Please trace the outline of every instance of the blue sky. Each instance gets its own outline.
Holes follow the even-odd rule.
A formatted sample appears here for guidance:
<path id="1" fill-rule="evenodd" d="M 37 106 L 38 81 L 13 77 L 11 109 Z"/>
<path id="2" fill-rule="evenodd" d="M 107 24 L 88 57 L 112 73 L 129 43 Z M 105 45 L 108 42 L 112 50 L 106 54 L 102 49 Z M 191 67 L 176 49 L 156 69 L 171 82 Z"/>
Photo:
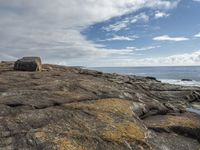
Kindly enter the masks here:
<path id="1" fill-rule="evenodd" d="M 54 2 L 48 0 L 28 2 L 25 0 L 8 0 L 4 2 L 0 1 L 0 60 L 14 60 L 23 56 L 41 56 L 45 63 L 53 63 L 65 65 L 77 65 L 93 67 L 96 66 L 142 66 L 179 65 L 200 65 L 200 1 L 198 0 L 114 0 L 79 0 L 69 1 L 71 0 L 58 0 Z"/>

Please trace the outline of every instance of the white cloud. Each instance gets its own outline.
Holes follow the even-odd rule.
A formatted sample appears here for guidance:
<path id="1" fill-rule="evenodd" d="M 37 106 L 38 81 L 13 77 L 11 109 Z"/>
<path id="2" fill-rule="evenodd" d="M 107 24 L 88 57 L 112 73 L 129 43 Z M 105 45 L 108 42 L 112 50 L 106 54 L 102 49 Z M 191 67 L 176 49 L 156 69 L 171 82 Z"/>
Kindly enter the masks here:
<path id="1" fill-rule="evenodd" d="M 103 40 L 100 41 L 133 41 L 139 37 L 134 35 L 130 36 L 122 36 L 114 35 L 113 37 Z"/>
<path id="2" fill-rule="evenodd" d="M 200 2 L 200 0 L 192 0 L 195 2 Z"/>
<path id="3" fill-rule="evenodd" d="M 184 37 L 171 37 L 167 35 L 161 35 L 163 36 L 154 37 L 153 40 L 160 41 L 173 41 L 177 42 L 181 41 L 185 41 L 190 40 L 188 38 Z"/>
<path id="4" fill-rule="evenodd" d="M 157 11 L 155 14 L 155 19 L 157 19 L 170 16 L 170 15 L 164 12 Z"/>
<path id="5" fill-rule="evenodd" d="M 179 1 L 161 0 L 109 0 L 83 0 L 59 0 L 54 1 L 50 0 L 36 0 L 32 1 L 22 0 L 8 0 L 4 1 L 0 1 L 0 53 L 5 55 L 0 55 L 0 60 L 5 59 L 14 59 L 20 57 L 23 55 L 37 55 L 42 57 L 47 62 L 53 63 L 54 62 L 68 62 L 67 64 L 73 63 L 77 66 L 76 62 L 79 63 L 80 59 L 103 57 L 108 57 L 113 54 L 115 50 L 111 53 L 110 50 L 105 48 L 104 45 L 100 45 L 88 40 L 86 37 L 81 34 L 83 30 L 91 25 L 108 20 L 113 17 L 120 16 L 132 12 L 134 12 L 142 8 L 170 9 L 176 7 Z M 126 51 L 121 52 L 125 53 Z"/>
<path id="6" fill-rule="evenodd" d="M 107 27 L 103 27 L 104 30 L 109 32 L 112 31 L 119 31 L 123 29 L 126 29 L 130 22 L 128 20 L 124 20 L 117 23 L 113 24 L 112 24 Z"/>
<path id="7" fill-rule="evenodd" d="M 132 24 L 134 24 L 138 22 L 143 22 L 145 23 L 149 21 L 149 17 L 146 13 L 142 12 L 144 13 L 141 13 L 137 15 L 132 17 L 131 15 L 131 17 L 127 17 L 124 19 L 119 21 L 119 22 L 112 24 L 108 25 L 110 26 L 104 27 L 103 28 L 104 30 L 109 32 L 112 31 L 119 31 L 123 29 L 125 29 Z"/>
<path id="8" fill-rule="evenodd" d="M 193 37 L 200 38 L 200 32 L 195 35 L 193 35 L 195 36 Z"/>
<path id="9" fill-rule="evenodd" d="M 130 22 L 130 23 L 134 23 L 142 21 L 140 22 L 148 22 L 149 20 L 149 16 L 145 13 L 140 13 L 140 14 L 135 16 L 131 18 L 129 19 L 131 19 Z"/>
<path id="10" fill-rule="evenodd" d="M 103 27 L 104 30 L 108 32 L 113 31 L 119 31 L 123 29 L 127 29 L 131 24 L 136 24 L 134 23 L 140 22 L 147 23 L 149 21 L 150 17 L 144 12 L 143 12 L 139 14 L 134 16 L 127 17 L 124 19 L 117 22 L 106 27 Z M 169 9 L 176 7 L 178 3 L 181 0 L 173 1 L 175 2 L 163 1 L 157 1 L 156 3 L 156 0 L 152 1 L 154 0 L 149 1 L 147 0 L 145 5 L 148 7 L 158 8 L 162 5 L 163 5 L 162 8 Z M 155 15 L 155 17 L 156 19 L 164 17 L 168 17 L 170 15 L 168 14 L 163 12 L 157 11 Z M 144 0 L 143 2 L 145 2 Z"/>
<path id="11" fill-rule="evenodd" d="M 134 51 L 145 51 L 155 49 L 161 47 L 159 46 L 149 46 L 147 47 L 138 48 L 136 47 L 128 47 L 126 48 Z"/>

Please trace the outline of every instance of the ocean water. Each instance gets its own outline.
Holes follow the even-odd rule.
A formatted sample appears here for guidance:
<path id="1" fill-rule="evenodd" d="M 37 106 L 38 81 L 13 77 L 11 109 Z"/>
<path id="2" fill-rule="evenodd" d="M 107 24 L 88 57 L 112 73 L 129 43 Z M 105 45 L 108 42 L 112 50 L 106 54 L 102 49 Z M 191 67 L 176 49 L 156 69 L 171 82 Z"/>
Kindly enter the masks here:
<path id="1" fill-rule="evenodd" d="M 174 67 L 169 66 L 171 67 L 101 67 L 91 68 L 93 69 L 107 73 L 115 73 L 127 75 L 149 76 L 155 77 L 159 80 L 163 82 L 168 83 L 180 85 L 189 86 L 200 86 L 200 66 L 186 66 Z M 181 79 L 190 79 L 193 81 L 181 81 Z"/>
<path id="2" fill-rule="evenodd" d="M 200 110 L 198 109 L 191 108 L 187 108 L 187 111 L 195 113 L 200 115 Z"/>

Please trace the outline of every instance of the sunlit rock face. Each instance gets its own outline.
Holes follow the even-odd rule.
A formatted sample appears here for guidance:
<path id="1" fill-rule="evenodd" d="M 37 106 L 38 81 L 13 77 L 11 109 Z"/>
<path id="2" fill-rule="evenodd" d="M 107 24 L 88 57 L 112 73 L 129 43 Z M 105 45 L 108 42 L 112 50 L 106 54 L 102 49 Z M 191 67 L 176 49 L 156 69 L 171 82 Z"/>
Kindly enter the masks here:
<path id="1" fill-rule="evenodd" d="M 106 74 L 101 72 L 71 67 L 44 64 L 41 72 L 21 71 L 13 70 L 14 62 L 2 62 L 0 65 L 0 149 L 9 149 L 13 150 L 20 149 L 40 150 L 44 149 L 79 150 L 144 150 L 175 150 L 179 149 L 184 150 L 198 150 L 200 146 L 200 117 L 198 114 L 187 112 L 186 108 L 194 103 L 199 106 L 199 101 L 200 89 L 196 87 L 185 87 L 167 84 L 164 84 L 152 78 L 147 78 L 135 76 L 125 76 L 114 74 Z"/>

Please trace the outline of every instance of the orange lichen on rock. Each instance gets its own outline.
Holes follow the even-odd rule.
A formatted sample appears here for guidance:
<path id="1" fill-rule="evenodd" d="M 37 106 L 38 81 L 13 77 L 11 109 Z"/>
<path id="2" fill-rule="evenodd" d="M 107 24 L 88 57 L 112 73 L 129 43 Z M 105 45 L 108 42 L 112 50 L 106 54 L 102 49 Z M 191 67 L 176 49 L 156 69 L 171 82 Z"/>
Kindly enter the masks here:
<path id="1" fill-rule="evenodd" d="M 55 143 L 58 150 L 87 150 L 82 146 L 78 145 L 76 142 L 66 138 L 60 138 L 53 141 Z"/>
<path id="2" fill-rule="evenodd" d="M 159 118 L 155 117 L 157 116 L 153 117 L 149 118 L 150 119 L 145 120 L 146 124 L 148 127 L 159 128 L 163 128 L 176 126 L 178 127 L 195 128 L 199 128 L 199 124 L 200 123 L 196 122 L 195 118 L 191 118 L 188 116 L 175 116 L 169 115 L 167 116 L 163 116 Z"/>
<path id="3" fill-rule="evenodd" d="M 80 109 L 87 109 L 91 110 L 91 109 L 96 111 L 103 112 L 110 112 L 115 113 L 117 112 L 130 116 L 134 115 L 133 109 L 132 107 L 134 106 L 132 102 L 127 100 L 120 99 L 116 99 L 112 98 L 113 99 L 102 99 L 94 101 L 89 103 L 83 102 L 77 103 L 65 104 L 65 107 L 68 107 Z"/>
<path id="4" fill-rule="evenodd" d="M 131 122 L 123 122 L 121 123 L 113 124 L 113 129 L 108 129 L 103 131 L 102 134 L 103 138 L 110 141 L 115 141 L 120 143 L 124 143 L 124 141 L 132 141 L 136 140 L 139 141 L 143 141 L 145 138 L 145 130 L 143 128 L 136 124 Z"/>
<path id="5" fill-rule="evenodd" d="M 177 126 L 175 125 L 191 128 L 198 128 L 199 126 L 199 124 L 195 122 L 195 121 L 188 117 L 182 116 L 168 116 L 167 119 L 169 123 L 170 126 Z"/>
<path id="6" fill-rule="evenodd" d="M 69 139 L 66 137 L 61 137 L 57 136 L 59 137 L 54 136 L 56 137 L 52 137 L 49 135 L 50 134 L 42 131 L 38 131 L 34 133 L 34 135 L 37 139 L 38 140 L 41 142 L 53 141 L 54 145 L 56 146 L 58 150 L 87 150 L 84 147 L 78 144 L 74 141 L 70 139 Z"/>
<path id="7" fill-rule="evenodd" d="M 139 122 L 132 118 L 135 116 L 135 115 L 133 111 L 133 106 L 134 108 L 133 102 L 126 100 L 121 99 L 117 99 L 111 98 L 113 99 L 104 99 L 96 100 L 88 102 L 81 102 L 77 103 L 65 104 L 66 109 L 67 108 L 80 109 L 86 110 L 90 110 L 97 119 L 105 125 L 98 134 L 104 139 L 110 141 L 114 141 L 119 143 L 123 143 L 126 141 L 141 141 L 141 142 L 145 140 L 145 134 L 146 130 L 144 126 Z M 130 120 L 126 118 L 131 118 L 134 120 Z M 115 115 L 119 117 L 115 117 L 112 115 Z M 121 121 L 120 119 L 118 120 L 117 118 L 121 118 Z"/>

